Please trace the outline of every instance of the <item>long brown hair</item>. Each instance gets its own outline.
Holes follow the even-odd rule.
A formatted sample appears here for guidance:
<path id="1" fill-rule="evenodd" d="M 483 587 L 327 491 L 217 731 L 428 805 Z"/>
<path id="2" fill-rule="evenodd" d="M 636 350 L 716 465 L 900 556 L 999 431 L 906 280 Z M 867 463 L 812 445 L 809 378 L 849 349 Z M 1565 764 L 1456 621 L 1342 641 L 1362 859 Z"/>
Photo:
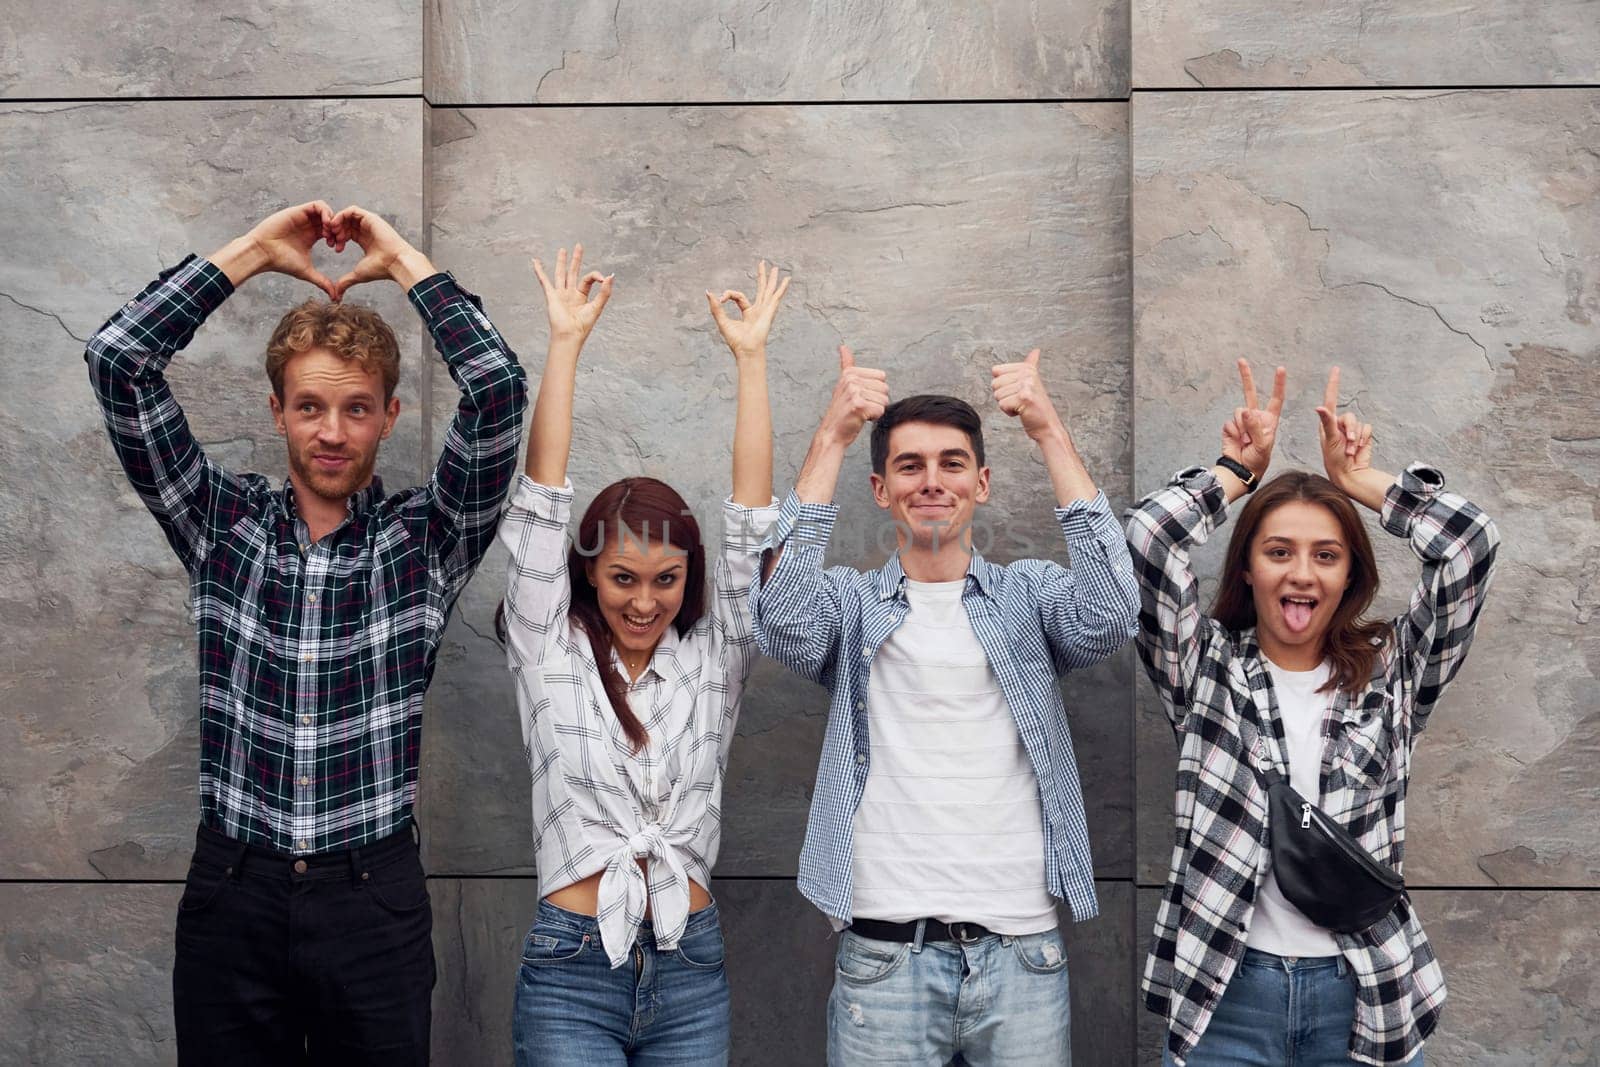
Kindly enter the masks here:
<path id="1" fill-rule="evenodd" d="M 1324 638 L 1324 655 L 1331 663 L 1331 677 L 1324 689 L 1338 688 L 1353 693 L 1370 679 L 1375 659 L 1391 632 L 1384 621 L 1364 618 L 1379 588 L 1379 578 L 1373 548 L 1361 518 L 1349 498 L 1324 476 L 1297 470 L 1278 475 L 1253 494 L 1241 513 L 1228 546 L 1218 591 L 1210 610 L 1211 616 L 1231 631 L 1256 626 L 1257 620 L 1252 590 L 1245 578 L 1255 535 L 1266 516 L 1284 504 L 1299 501 L 1323 506 L 1335 517 L 1350 553 L 1350 578 Z"/>
<path id="2" fill-rule="evenodd" d="M 672 623 L 681 637 L 697 624 L 705 612 L 705 555 L 698 524 L 682 497 L 666 483 L 650 477 L 630 477 L 610 484 L 595 497 L 583 516 L 567 557 L 571 593 L 569 615 L 587 634 L 607 696 L 621 727 L 636 751 L 644 746 L 649 734 L 627 703 L 627 682 L 612 662 L 613 636 L 601 612 L 596 588 L 589 579 L 587 565 L 609 545 L 628 535 L 646 543 L 653 538 L 666 541 L 684 554 L 686 565 L 681 606 Z"/>

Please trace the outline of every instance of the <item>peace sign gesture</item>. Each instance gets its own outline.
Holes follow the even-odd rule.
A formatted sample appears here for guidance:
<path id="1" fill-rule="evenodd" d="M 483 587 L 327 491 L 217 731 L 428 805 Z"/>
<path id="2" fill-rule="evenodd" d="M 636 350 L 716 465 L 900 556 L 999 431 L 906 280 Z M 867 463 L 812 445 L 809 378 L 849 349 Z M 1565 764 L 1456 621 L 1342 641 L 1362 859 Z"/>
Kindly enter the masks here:
<path id="1" fill-rule="evenodd" d="M 581 274 L 583 247 L 578 243 L 573 249 L 570 266 L 565 248 L 558 251 L 553 280 L 546 275 L 539 259 L 533 259 L 532 264 L 545 295 L 552 343 L 563 341 L 582 345 L 592 330 L 612 292 L 614 275 L 603 275 L 597 271 Z M 591 291 L 597 282 L 599 286 L 597 298 L 590 300 Z"/>
<path id="2" fill-rule="evenodd" d="M 757 296 L 753 302 L 741 292 L 727 289 L 718 297 L 708 290 L 706 296 L 719 331 L 736 359 L 741 360 L 764 353 L 767 338 L 778 307 L 793 277 L 779 279 L 780 271 L 774 266 L 769 268 L 763 259 L 758 263 Z M 730 301 L 737 306 L 741 314 L 740 318 L 731 317 L 723 305 Z"/>
<path id="3" fill-rule="evenodd" d="M 1348 493 L 1361 474 L 1371 469 L 1372 439 L 1372 424 L 1363 423 L 1352 413 L 1338 414 L 1340 369 L 1336 365 L 1330 372 L 1322 405 L 1316 408 L 1319 420 L 1321 450 L 1328 478 L 1342 490 Z"/>
<path id="4" fill-rule="evenodd" d="M 1243 390 L 1244 405 L 1237 408 L 1222 430 L 1222 451 L 1224 456 L 1242 464 L 1254 473 L 1258 484 L 1269 467 L 1285 396 L 1286 372 L 1282 365 L 1275 369 L 1273 392 L 1264 409 L 1260 406 L 1250 366 L 1246 359 L 1240 358 L 1237 363 Z"/>

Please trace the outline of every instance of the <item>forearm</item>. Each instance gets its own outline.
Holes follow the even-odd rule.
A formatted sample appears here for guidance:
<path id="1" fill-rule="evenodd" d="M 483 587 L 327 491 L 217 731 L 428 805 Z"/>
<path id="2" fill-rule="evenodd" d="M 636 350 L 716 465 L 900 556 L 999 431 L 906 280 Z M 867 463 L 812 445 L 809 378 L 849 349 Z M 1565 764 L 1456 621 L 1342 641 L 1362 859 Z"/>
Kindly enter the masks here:
<path id="1" fill-rule="evenodd" d="M 270 262 L 269 253 L 251 235 L 247 234 L 230 241 L 206 258 L 215 266 L 222 271 L 234 288 L 241 286 L 244 282 L 268 269 Z"/>
<path id="2" fill-rule="evenodd" d="M 745 507 L 765 507 L 771 502 L 773 454 L 771 413 L 764 350 L 760 354 L 738 359 L 738 396 L 733 448 L 732 478 L 734 502 Z"/>
<path id="3" fill-rule="evenodd" d="M 552 338 L 536 401 L 524 470 L 532 480 L 542 485 L 558 487 L 565 483 L 572 436 L 573 402 L 576 372 L 582 342 Z"/>
<path id="4" fill-rule="evenodd" d="M 1093 499 L 1098 493 L 1097 486 L 1084 465 L 1068 430 L 1062 425 L 1037 440 L 1051 481 L 1058 505 L 1065 507 L 1076 501 Z"/>
<path id="5" fill-rule="evenodd" d="M 832 502 L 848 444 L 839 440 L 825 425 L 817 430 L 796 481 L 795 491 L 800 503 L 817 504 L 828 504 Z"/>
<path id="6" fill-rule="evenodd" d="M 1351 499 L 1373 511 L 1381 514 L 1385 497 L 1389 489 L 1397 480 L 1396 475 L 1379 470 L 1369 468 L 1354 473 L 1344 480 L 1345 484 L 1339 486 Z"/>
<path id="7" fill-rule="evenodd" d="M 409 246 L 399 252 L 389 266 L 388 276 L 408 292 L 420 282 L 432 276 L 438 272 L 427 256 Z"/>

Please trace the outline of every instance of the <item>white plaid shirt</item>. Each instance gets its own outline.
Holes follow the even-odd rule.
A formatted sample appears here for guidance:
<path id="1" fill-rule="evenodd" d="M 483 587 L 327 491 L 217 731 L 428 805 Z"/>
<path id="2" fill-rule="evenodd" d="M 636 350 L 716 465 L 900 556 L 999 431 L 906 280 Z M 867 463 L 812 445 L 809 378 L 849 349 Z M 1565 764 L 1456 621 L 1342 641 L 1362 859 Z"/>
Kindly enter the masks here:
<path id="1" fill-rule="evenodd" d="M 1071 556 L 1071 569 L 1047 560 L 1024 559 L 1003 567 L 972 554 L 962 601 L 1012 714 L 1039 784 L 1044 827 L 1046 882 L 1050 895 L 1069 902 L 1075 922 L 1098 914 L 1080 782 L 1058 678 L 1067 671 L 1089 667 L 1115 652 L 1136 630 L 1137 592 L 1125 541 L 1102 493 L 1054 511 Z M 775 661 L 832 691 L 829 717 L 799 868 L 798 885 L 802 893 L 837 923 L 850 921 L 853 895 L 853 823 L 870 771 L 868 711 L 869 675 L 874 655 L 909 613 L 898 554 L 877 571 L 863 573 L 847 567 L 821 568 L 838 509 L 835 505 L 801 503 L 791 491 L 768 545 L 784 549 L 768 583 L 755 582 L 751 595 L 760 649 Z"/>
<path id="2" fill-rule="evenodd" d="M 713 563 L 712 593 L 704 617 L 684 635 L 669 625 L 643 674 L 628 688 L 629 705 L 650 734 L 646 745 L 636 754 L 610 705 L 588 636 L 569 619 L 568 529 L 573 493 L 570 482 L 557 489 L 520 476 L 498 534 L 510 554 L 505 612 L 509 663 L 516 687 L 524 748 L 531 772 L 534 845 L 541 893 L 547 895 L 603 870 L 597 909 L 602 941 L 613 968 L 625 963 L 649 904 L 656 943 L 667 950 L 676 946 L 687 921 L 690 878 L 706 887 L 720 846 L 720 805 L 728 750 L 733 738 L 745 682 L 756 654 L 746 595 L 767 529 L 777 515 L 776 506 L 753 509 L 725 503 L 723 549 Z M 648 883 L 636 859 L 649 863 Z"/>
<path id="3" fill-rule="evenodd" d="M 1188 552 L 1226 521 L 1224 491 L 1208 469 L 1191 468 L 1129 510 L 1128 534 L 1142 593 L 1138 651 L 1173 724 L 1179 746 L 1175 804 L 1176 832 L 1170 870 L 1141 984 L 1148 1008 L 1167 1019 L 1169 1049 L 1180 1066 L 1197 1045 L 1246 948 L 1255 899 L 1270 866 L 1266 791 L 1248 758 L 1259 734 L 1239 709 L 1249 700 L 1271 728 L 1278 766 L 1286 765 L 1282 720 L 1253 628 L 1232 632 L 1202 613 Z M 1381 862 L 1402 870 L 1406 797 L 1414 741 L 1466 655 L 1494 566 L 1498 536 L 1492 521 L 1472 503 L 1445 491 L 1438 471 L 1416 464 L 1403 473 L 1385 495 L 1380 519 L 1386 531 L 1407 539 L 1424 566 L 1407 612 L 1391 621 L 1392 638 L 1378 655 L 1370 681 L 1355 695 L 1341 691 L 1322 727 L 1323 747 L 1319 804 Z M 1366 932 L 1333 935 L 1357 979 L 1358 991 L 1349 1047 L 1352 1060 L 1380 1066 L 1407 1062 L 1434 1028 L 1445 996 L 1444 977 L 1408 901 Z"/>

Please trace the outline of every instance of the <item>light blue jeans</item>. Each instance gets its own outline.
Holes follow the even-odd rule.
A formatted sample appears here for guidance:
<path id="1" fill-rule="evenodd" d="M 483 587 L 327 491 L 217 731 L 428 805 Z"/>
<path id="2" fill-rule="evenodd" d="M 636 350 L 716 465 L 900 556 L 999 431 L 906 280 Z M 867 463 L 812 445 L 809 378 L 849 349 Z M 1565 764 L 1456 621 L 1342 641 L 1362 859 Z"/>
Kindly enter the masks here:
<path id="1" fill-rule="evenodd" d="M 920 945 L 868 939 L 845 930 L 837 951 L 835 980 L 828 1004 L 828 1062 L 831 1067 L 881 1067 L 887 1065 L 998 1067 L 1070 1067 L 1070 1010 L 1066 953 L 1059 931 L 1015 937 L 988 936 L 971 943 L 931 942 Z"/>
<path id="2" fill-rule="evenodd" d="M 1355 1008 L 1356 982 L 1343 957 L 1284 957 L 1248 948 L 1195 1050 L 1186 1058 L 1186 1067 L 1349 1067 L 1348 1045 Z M 1405 1067 L 1423 1067 L 1423 1054 L 1419 1050 Z M 1176 1067 L 1170 1051 L 1164 1053 L 1163 1067 Z"/>
<path id="3" fill-rule="evenodd" d="M 631 960 L 613 970 L 602 946 L 597 920 L 541 901 L 535 922 L 525 941 L 515 998 L 513 1028 L 516 1067 L 726 1067 L 729 1051 L 729 993 L 724 966 L 724 947 L 715 903 L 691 914 L 676 950 L 658 949 L 648 920 L 643 924 Z"/>

